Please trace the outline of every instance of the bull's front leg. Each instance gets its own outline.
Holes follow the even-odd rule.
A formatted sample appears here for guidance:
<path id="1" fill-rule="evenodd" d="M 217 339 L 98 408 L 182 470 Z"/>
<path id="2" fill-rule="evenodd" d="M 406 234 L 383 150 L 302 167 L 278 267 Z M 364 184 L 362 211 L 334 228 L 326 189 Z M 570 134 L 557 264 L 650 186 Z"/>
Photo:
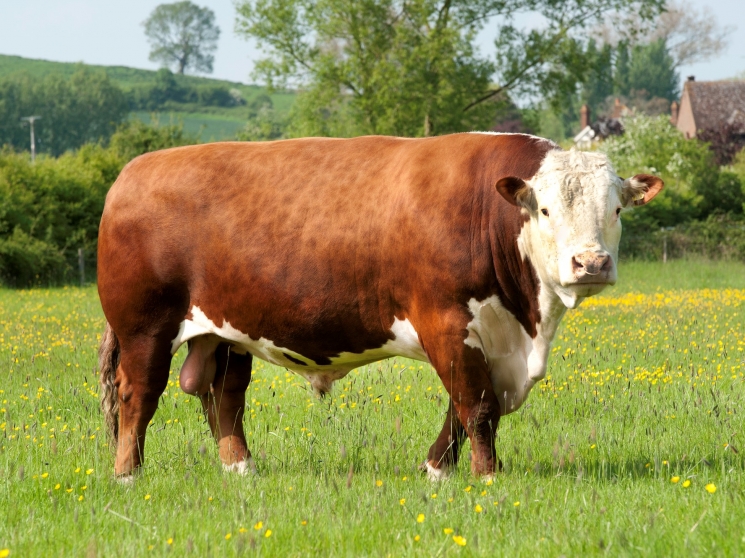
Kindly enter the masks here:
<path id="1" fill-rule="evenodd" d="M 495 446 L 497 429 L 500 416 L 500 406 L 493 388 L 487 364 L 482 352 L 464 344 L 463 328 L 454 328 L 455 332 L 437 335 L 425 342 L 429 358 L 450 396 L 451 400 L 445 424 L 437 440 L 430 449 L 426 466 L 430 478 L 441 478 L 446 476 L 457 461 L 459 448 L 464 432 L 470 440 L 472 452 L 471 469 L 474 476 L 489 476 L 494 474 L 499 467 Z"/>

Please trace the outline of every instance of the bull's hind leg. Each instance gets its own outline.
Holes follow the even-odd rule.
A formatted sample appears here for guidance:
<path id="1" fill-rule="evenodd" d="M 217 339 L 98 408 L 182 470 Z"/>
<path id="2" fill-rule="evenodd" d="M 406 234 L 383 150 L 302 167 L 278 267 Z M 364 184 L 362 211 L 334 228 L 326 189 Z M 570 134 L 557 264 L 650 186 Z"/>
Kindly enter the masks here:
<path id="1" fill-rule="evenodd" d="M 437 439 L 429 450 L 427 458 L 422 467 L 430 480 L 440 480 L 447 477 L 457 464 L 462 444 L 466 436 L 465 430 L 460 422 L 452 402 L 450 400 L 448 409 L 443 427 Z"/>
<path id="2" fill-rule="evenodd" d="M 116 374 L 117 393 L 119 406 L 119 422 L 116 452 L 115 472 L 117 476 L 124 479 L 128 478 L 143 463 L 146 429 L 156 410 L 159 398 L 167 386 L 171 358 L 170 342 L 166 336 L 154 337 L 143 335 L 121 339 L 121 359 Z"/>
<path id="3" fill-rule="evenodd" d="M 201 396 L 202 404 L 213 434 L 219 446 L 219 455 L 225 469 L 245 474 L 250 464 L 251 456 L 248 449 L 243 427 L 243 420 L 245 404 L 245 394 L 251 379 L 252 358 L 250 354 L 241 355 L 231 351 L 229 345 L 223 343 L 218 346 L 215 353 L 216 365 L 215 377 L 208 391 Z"/>

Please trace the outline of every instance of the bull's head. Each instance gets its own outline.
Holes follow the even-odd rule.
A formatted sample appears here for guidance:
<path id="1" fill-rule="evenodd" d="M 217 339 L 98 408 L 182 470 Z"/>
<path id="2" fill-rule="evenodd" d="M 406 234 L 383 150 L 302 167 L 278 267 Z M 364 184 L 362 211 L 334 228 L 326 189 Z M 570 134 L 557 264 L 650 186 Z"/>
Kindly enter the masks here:
<path id="1" fill-rule="evenodd" d="M 625 180 L 617 176 L 606 156 L 598 153 L 554 150 L 548 153 L 536 175 L 528 180 L 512 177 L 501 178 L 496 185 L 498 191 L 508 202 L 521 208 L 527 220 L 517 242 L 522 254 L 530 258 L 543 284 L 554 291 L 568 308 L 573 308 L 584 298 L 598 293 L 606 287 L 616 282 L 618 250 L 621 233 L 620 213 L 625 209 L 646 204 L 663 189 L 663 181 L 656 176 L 641 174 Z"/>

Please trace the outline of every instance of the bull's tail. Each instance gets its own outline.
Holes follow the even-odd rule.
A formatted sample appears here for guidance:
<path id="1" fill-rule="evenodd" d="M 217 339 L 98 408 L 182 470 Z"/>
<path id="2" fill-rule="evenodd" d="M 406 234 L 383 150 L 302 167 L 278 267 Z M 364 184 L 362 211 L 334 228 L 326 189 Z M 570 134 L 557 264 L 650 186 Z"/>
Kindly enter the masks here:
<path id="1" fill-rule="evenodd" d="M 99 348 L 99 362 L 101 393 L 100 402 L 105 421 L 106 429 L 111 443 L 115 447 L 118 436 L 119 408 L 117 387 L 115 383 L 116 372 L 120 358 L 120 349 L 119 342 L 108 321 Z"/>

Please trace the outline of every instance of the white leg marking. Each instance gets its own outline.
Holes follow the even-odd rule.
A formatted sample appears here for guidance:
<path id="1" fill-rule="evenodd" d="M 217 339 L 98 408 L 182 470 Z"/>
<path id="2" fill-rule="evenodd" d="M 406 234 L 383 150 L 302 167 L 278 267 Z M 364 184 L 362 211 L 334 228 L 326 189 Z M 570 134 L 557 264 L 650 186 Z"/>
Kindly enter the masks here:
<path id="1" fill-rule="evenodd" d="M 230 465 L 222 464 L 224 471 L 236 473 L 244 477 L 248 472 L 256 473 L 256 465 L 253 458 L 249 457 L 248 460 L 243 460 L 239 462 L 234 463 Z"/>
<path id="2" fill-rule="evenodd" d="M 449 468 L 436 468 L 429 463 L 428 459 L 425 463 L 426 473 L 428 480 L 435 482 L 447 480 L 451 476 L 452 472 Z"/>
<path id="3" fill-rule="evenodd" d="M 134 485 L 135 479 L 134 475 L 128 475 L 124 476 L 120 476 L 116 477 L 117 482 L 121 485 L 124 486 L 130 486 Z"/>

